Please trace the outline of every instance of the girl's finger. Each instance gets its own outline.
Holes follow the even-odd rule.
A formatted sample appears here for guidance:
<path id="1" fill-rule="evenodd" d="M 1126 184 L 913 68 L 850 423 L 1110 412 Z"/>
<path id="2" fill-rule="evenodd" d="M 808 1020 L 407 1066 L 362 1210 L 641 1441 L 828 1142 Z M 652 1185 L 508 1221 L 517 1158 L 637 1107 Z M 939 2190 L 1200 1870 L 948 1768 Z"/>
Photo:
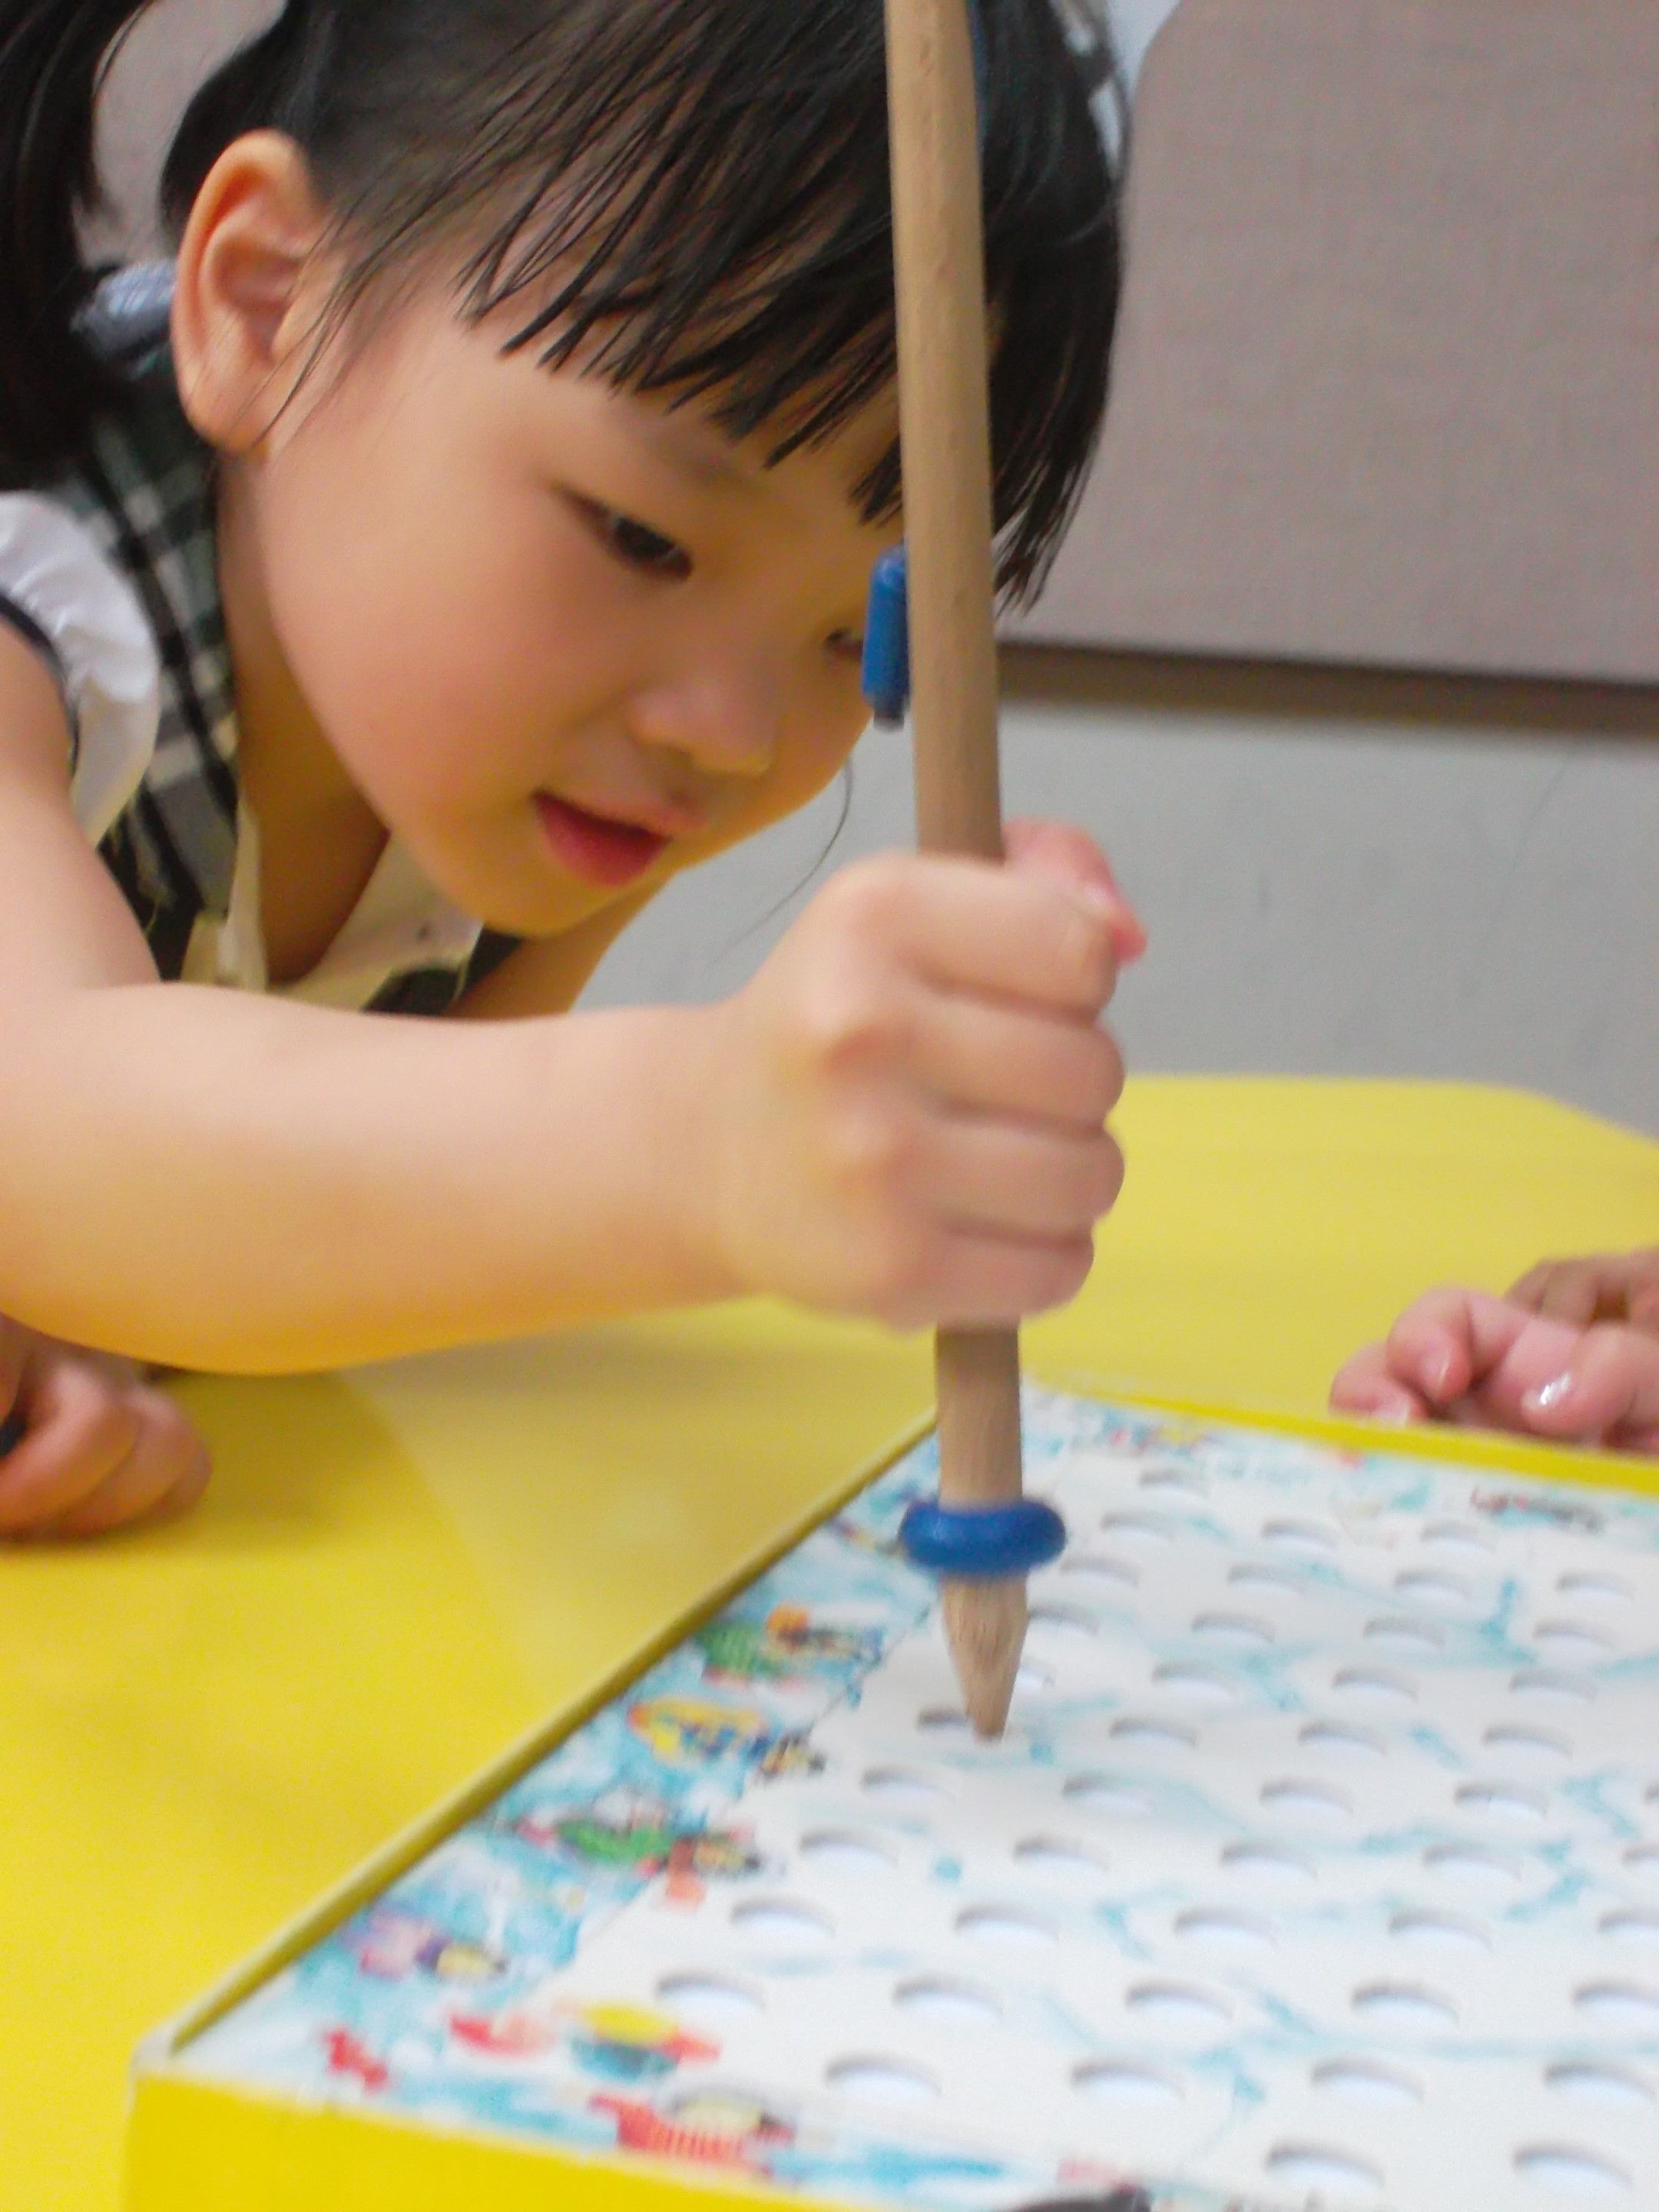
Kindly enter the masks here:
<path id="1" fill-rule="evenodd" d="M 978 996 L 1028 1001 L 1092 1020 L 1112 996 L 1117 967 L 1109 903 L 1044 873 L 1019 872 L 978 860 L 929 856 L 874 860 L 848 868 L 820 896 L 839 912 L 842 924 L 870 951 L 890 959 L 894 951 L 939 986 Z"/>
<path id="2" fill-rule="evenodd" d="M 18 1534 L 51 1523 L 89 1497 L 128 1456 L 137 1433 L 137 1417 L 103 1376 L 70 1358 L 53 1360 L 27 1389 L 22 1408 L 28 1425 L 22 1439 L 0 1463 L 0 1535 Z"/>
<path id="3" fill-rule="evenodd" d="M 1053 1242 L 988 1237 L 969 1230 L 958 1230 L 945 1237 L 938 1282 L 891 1317 L 905 1327 L 927 1325 L 969 1328 L 1015 1326 L 1027 1316 L 1066 1304 L 1080 1291 L 1093 1262 L 1093 1242 L 1086 1237 Z"/>
<path id="4" fill-rule="evenodd" d="M 1093 1023 L 1045 1017 L 983 1000 L 918 992 L 913 1018 L 913 1073 L 922 1084 L 954 1107 L 1059 1123 L 1085 1133 L 1097 1130 L 1121 1097 L 1123 1065 L 1114 1040 Z"/>
<path id="5" fill-rule="evenodd" d="M 929 1201 L 957 1228 L 996 1237 L 1063 1241 L 1087 1237 L 1119 1195 L 1125 1168 L 1116 1143 L 1101 1129 L 1087 1134 L 963 1116 L 946 1120 L 929 1143 L 926 1171 Z"/>
<path id="6" fill-rule="evenodd" d="M 1559 1372 L 1530 1389 L 1520 1401 L 1528 1425 L 1549 1437 L 1588 1442 L 1611 1441 L 1623 1435 L 1638 1436 L 1659 1425 L 1659 1341 L 1642 1332 L 1613 1324 L 1600 1324 L 1583 1332 Z"/>
<path id="7" fill-rule="evenodd" d="M 1083 830 L 1069 823 L 1042 819 L 1016 818 L 1005 824 L 1005 848 L 1011 867 L 1051 876 L 1098 896 L 1110 910 L 1117 960 L 1126 965 L 1139 958 L 1146 950 L 1146 934 L 1135 912 L 1120 890 L 1105 854 Z"/>
<path id="8" fill-rule="evenodd" d="M 137 1419 L 137 1432 L 131 1451 L 99 1487 L 52 1523 L 46 1533 L 61 1538 L 82 1539 L 104 1534 L 117 1528 L 183 1513 L 198 1499 L 209 1482 L 209 1457 L 206 1447 L 180 1410 L 160 1391 L 143 1390 L 132 1393 L 128 1403 Z"/>

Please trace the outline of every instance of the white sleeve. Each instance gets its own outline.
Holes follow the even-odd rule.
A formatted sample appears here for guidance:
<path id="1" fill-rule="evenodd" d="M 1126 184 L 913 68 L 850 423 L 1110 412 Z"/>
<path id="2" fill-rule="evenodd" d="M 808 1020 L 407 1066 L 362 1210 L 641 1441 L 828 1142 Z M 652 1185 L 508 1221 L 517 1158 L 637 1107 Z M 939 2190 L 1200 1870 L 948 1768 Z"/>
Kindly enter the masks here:
<path id="1" fill-rule="evenodd" d="M 70 795 L 76 819 L 95 844 L 133 797 L 155 750 L 159 715 L 159 657 L 153 635 L 131 586 L 104 554 L 85 526 L 66 507 L 47 497 L 28 493 L 0 493 L 0 595 L 46 640 L 54 659 L 75 733 Z"/>

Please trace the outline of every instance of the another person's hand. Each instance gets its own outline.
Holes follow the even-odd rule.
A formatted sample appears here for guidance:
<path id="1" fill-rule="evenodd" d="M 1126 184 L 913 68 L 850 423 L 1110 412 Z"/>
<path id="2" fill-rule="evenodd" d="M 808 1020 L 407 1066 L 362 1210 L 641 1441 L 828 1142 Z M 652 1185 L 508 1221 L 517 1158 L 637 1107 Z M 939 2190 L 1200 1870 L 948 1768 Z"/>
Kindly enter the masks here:
<path id="1" fill-rule="evenodd" d="M 1406 1422 L 1443 1420 L 1534 1435 L 1543 1439 L 1659 1454 L 1659 1334 L 1626 1320 L 1559 1318 L 1516 1300 L 1541 1292 L 1534 1269 L 1507 1299 L 1453 1287 L 1431 1291 L 1403 1312 L 1384 1342 L 1366 1347 L 1343 1366 L 1332 1388 L 1334 1409 Z M 1583 1310 L 1583 1284 L 1575 1278 L 1575 1310 Z"/>
<path id="2" fill-rule="evenodd" d="M 893 854 L 849 866 L 821 893 L 749 985 L 718 1010 L 701 1133 L 712 1236 L 738 1288 L 779 1292 L 824 1310 L 871 1316 L 900 1327 L 1000 1325 L 1071 1297 L 1089 1272 L 1094 1224 L 1115 1200 L 1122 1160 L 1103 1124 L 1122 1087 L 1121 1060 L 1100 1022 L 1122 962 L 1139 957 L 1145 939 L 1098 849 L 1081 833 L 1057 824 L 1019 823 L 1008 832 L 1010 865 Z"/>
<path id="3" fill-rule="evenodd" d="M 1651 1335 L 1659 1336 L 1659 1247 L 1647 1247 L 1629 1254 L 1600 1254 L 1565 1260 L 1546 1260 L 1528 1272 L 1505 1294 L 1508 1302 L 1548 1318 L 1582 1327 L 1601 1322 L 1622 1323 Z"/>
<path id="4" fill-rule="evenodd" d="M 0 1460 L 0 1540 L 85 1538 L 184 1511 L 198 1499 L 208 1483 L 210 1463 L 207 1448 L 179 1407 L 131 1362 L 68 1346 L 0 1318 L 0 1406 L 10 1448 Z"/>

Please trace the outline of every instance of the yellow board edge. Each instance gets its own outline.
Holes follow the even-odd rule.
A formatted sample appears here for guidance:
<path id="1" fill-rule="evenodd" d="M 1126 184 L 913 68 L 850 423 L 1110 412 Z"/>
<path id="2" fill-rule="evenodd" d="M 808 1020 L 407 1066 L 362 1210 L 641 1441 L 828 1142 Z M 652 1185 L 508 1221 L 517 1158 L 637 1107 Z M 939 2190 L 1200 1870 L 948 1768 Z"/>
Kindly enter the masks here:
<path id="1" fill-rule="evenodd" d="M 418 1862 L 458 1826 L 480 1811 L 735 1595 L 910 1450 L 933 1426 L 929 1418 L 911 1423 L 875 1455 L 797 1514 L 781 1532 L 750 1549 L 720 1581 L 587 1686 L 514 1741 L 502 1753 L 395 1835 L 174 2019 L 143 2039 L 134 2058 L 139 2073 L 171 2057 Z"/>
<path id="2" fill-rule="evenodd" d="M 854 2208 L 680 2164 L 665 2164 L 631 2154 L 623 2164 L 609 2150 L 596 2154 L 406 2123 L 366 2113 L 239 2095 L 234 2089 L 165 2075 L 145 2081 L 129 2126 L 125 2212 L 762 2212 L 788 2206 L 795 2212 L 854 2212 Z"/>
<path id="3" fill-rule="evenodd" d="M 1556 1443 L 1509 1432 L 1431 1423 L 1398 1424 L 1330 1413 L 1313 1415 L 1265 1406 L 1253 1407 L 1150 1394 L 1127 1382 L 1118 1388 L 1095 1372 L 1081 1374 L 1044 1365 L 1030 1377 L 1048 1388 L 1199 1424 L 1265 1430 L 1371 1453 L 1466 1464 L 1534 1477 L 1659 1498 L 1659 1461 L 1611 1451 Z"/>

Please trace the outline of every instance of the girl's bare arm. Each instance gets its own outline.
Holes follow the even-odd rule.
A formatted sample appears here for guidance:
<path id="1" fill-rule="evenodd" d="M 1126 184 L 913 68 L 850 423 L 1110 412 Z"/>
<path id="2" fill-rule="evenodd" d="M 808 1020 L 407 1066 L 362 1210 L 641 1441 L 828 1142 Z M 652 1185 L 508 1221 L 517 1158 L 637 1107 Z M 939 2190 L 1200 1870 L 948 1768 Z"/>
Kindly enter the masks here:
<path id="1" fill-rule="evenodd" d="M 682 1234 L 673 1152 L 677 1096 L 696 1062 L 696 1017 L 654 1012 L 554 1021 L 452 1024 L 354 1015 L 159 981 L 133 917 L 69 811 L 66 728 L 55 687 L 29 648 L 0 629 L 0 1311 L 55 1335 L 177 1365 L 271 1370 L 331 1364 L 726 1291 L 731 1286 Z"/>
<path id="2" fill-rule="evenodd" d="M 70 811 L 64 720 L 51 683 L 20 643 L 0 640 L 0 1313 L 56 1337 L 176 1365 L 257 1370 L 328 1365 L 751 1290 L 908 1326 L 1005 1322 L 1071 1296 L 1089 1268 L 1093 1224 L 1115 1198 L 1122 1164 L 1102 1124 L 1121 1082 L 1121 1062 L 1098 1018 L 1139 934 L 1101 857 L 1078 832 L 1036 838 L 1013 866 L 899 856 L 858 864 L 831 880 L 744 989 L 717 1006 L 448 1024 L 373 1018 L 156 980 L 140 936 Z"/>

